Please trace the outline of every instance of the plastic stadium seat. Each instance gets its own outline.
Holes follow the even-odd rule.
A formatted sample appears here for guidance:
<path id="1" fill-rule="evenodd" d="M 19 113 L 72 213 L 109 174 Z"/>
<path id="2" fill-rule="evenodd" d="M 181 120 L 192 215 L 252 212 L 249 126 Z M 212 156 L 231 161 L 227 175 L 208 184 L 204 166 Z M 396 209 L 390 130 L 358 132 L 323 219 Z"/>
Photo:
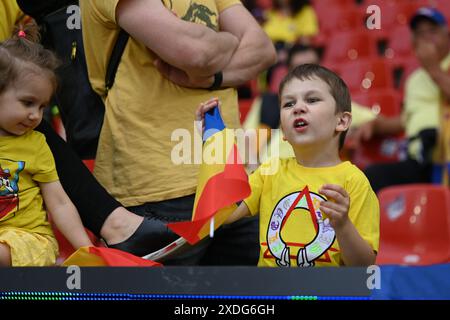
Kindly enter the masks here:
<path id="1" fill-rule="evenodd" d="M 352 100 L 353 100 L 363 105 L 371 108 L 374 113 L 380 113 L 388 117 L 397 116 L 401 115 L 401 96 L 399 92 L 393 89 L 389 88 L 388 89 L 384 89 L 372 91 L 367 93 L 361 93 L 352 95 Z"/>
<path id="2" fill-rule="evenodd" d="M 357 8 L 357 4 L 355 0 L 313 0 L 312 3 L 313 7 L 318 14 L 322 12 L 328 11 L 331 8 L 338 7 L 344 9 L 352 9 Z"/>
<path id="3" fill-rule="evenodd" d="M 397 162 L 401 158 L 405 148 L 405 141 L 403 135 L 396 136 L 374 137 L 353 151 L 352 158 L 353 163 L 362 169 L 366 168 L 369 165 L 376 163 L 388 163 Z M 379 90 L 371 91 L 367 93 L 361 93 L 352 95 L 352 100 L 366 106 L 370 107 L 374 113 L 380 113 L 388 117 L 399 116 L 401 113 L 401 96 L 399 92 L 393 89 L 383 89 Z"/>
<path id="4" fill-rule="evenodd" d="M 412 44 L 412 33 L 408 25 L 400 25 L 402 26 L 397 26 L 391 30 L 388 39 L 388 50 L 390 47 L 391 51 L 386 52 L 385 54 L 387 58 L 398 56 L 405 56 L 414 55 Z"/>
<path id="5" fill-rule="evenodd" d="M 324 65 L 353 61 L 363 58 L 373 58 L 377 57 L 377 51 L 376 44 L 371 37 L 368 36 L 366 32 L 338 32 L 331 37 L 329 42 L 326 46 L 324 56 Z"/>
<path id="6" fill-rule="evenodd" d="M 316 9 L 317 16 L 319 21 L 319 29 L 321 33 L 330 34 L 341 31 L 350 31 L 357 30 L 362 31 L 364 27 L 364 17 L 359 9 L 352 6 L 350 7 L 345 7 L 334 5 L 324 7 L 327 9 Z"/>
<path id="7" fill-rule="evenodd" d="M 270 82 L 269 87 L 269 91 L 273 93 L 278 93 L 279 86 L 284 77 L 287 75 L 288 71 L 288 67 L 284 65 L 281 65 L 274 69 Z"/>
<path id="8" fill-rule="evenodd" d="M 405 151 L 405 141 L 403 137 L 399 136 L 392 136 L 390 137 L 375 137 L 366 142 L 358 148 L 354 150 L 351 155 L 351 161 L 359 168 L 363 170 L 370 165 L 377 163 L 377 164 L 384 163 L 391 163 L 398 162 L 402 157 L 402 155 Z"/>
<path id="9" fill-rule="evenodd" d="M 405 0 L 401 1 L 397 0 L 366 0 L 361 7 L 365 10 L 369 5 L 375 5 L 379 7 L 381 12 L 381 30 L 385 29 L 385 30 L 389 31 L 389 29 L 396 25 L 405 25 L 408 23 L 411 12 L 411 7 L 410 0 Z"/>
<path id="10" fill-rule="evenodd" d="M 444 263 L 450 262 L 450 193 L 448 187 L 423 184 L 393 186 L 381 190 L 378 195 L 380 206 L 381 219 L 380 223 L 380 248 L 377 258 L 377 264 L 425 265 Z"/>
<path id="11" fill-rule="evenodd" d="M 387 42 L 387 46 L 384 53 L 385 57 L 390 60 L 391 65 L 402 65 L 402 61 L 406 58 L 414 57 L 414 51 L 412 47 L 412 34 L 408 26 L 405 25 L 396 27 L 392 30 L 388 38 Z"/>
<path id="12" fill-rule="evenodd" d="M 366 93 L 375 89 L 385 89 L 394 88 L 393 71 L 384 59 L 378 58 L 372 59 L 359 59 L 355 61 L 340 64 L 337 69 L 338 72 L 349 88 L 352 94 L 360 92 L 362 93 Z"/>

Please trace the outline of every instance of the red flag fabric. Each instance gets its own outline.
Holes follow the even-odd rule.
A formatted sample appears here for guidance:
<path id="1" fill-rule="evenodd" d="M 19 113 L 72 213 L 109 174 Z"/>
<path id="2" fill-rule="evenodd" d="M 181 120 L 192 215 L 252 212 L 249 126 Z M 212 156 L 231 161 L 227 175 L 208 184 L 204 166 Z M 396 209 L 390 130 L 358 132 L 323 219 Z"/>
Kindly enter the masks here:
<path id="1" fill-rule="evenodd" d="M 109 266 L 132 267 L 144 267 L 161 266 L 161 264 L 153 261 L 144 259 L 123 251 L 111 248 L 95 247 L 81 247 L 62 263 L 63 266 L 77 265 L 80 266 Z"/>

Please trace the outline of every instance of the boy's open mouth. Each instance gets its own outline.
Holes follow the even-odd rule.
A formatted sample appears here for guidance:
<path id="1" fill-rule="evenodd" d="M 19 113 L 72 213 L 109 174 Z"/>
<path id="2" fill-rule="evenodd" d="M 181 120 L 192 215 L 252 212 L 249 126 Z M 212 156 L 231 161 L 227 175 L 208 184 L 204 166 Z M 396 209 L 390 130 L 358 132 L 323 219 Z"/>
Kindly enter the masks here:
<path id="1" fill-rule="evenodd" d="M 299 118 L 294 121 L 294 128 L 299 129 L 305 128 L 308 124 L 308 123 L 305 119 L 301 118 Z"/>

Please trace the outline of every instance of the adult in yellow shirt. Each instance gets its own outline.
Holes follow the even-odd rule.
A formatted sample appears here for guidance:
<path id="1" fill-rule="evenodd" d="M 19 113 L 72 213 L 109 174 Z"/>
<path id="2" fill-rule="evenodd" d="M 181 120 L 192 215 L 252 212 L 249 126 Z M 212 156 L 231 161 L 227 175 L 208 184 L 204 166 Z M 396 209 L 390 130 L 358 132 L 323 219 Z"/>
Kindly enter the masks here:
<path id="1" fill-rule="evenodd" d="M 85 0 L 80 2 L 81 7 L 84 43 L 90 81 L 95 91 L 105 99 L 106 111 L 96 159 L 95 175 L 102 185 L 118 200 L 132 211 L 146 217 L 141 228 L 156 235 L 150 243 L 141 244 L 137 239 L 143 231 L 138 229 L 136 234 L 127 241 L 113 246 L 139 255 L 148 253 L 175 239 L 175 235 L 167 229 L 166 222 L 191 219 L 198 172 L 198 166 L 193 164 L 193 159 L 187 159 L 188 163 L 175 164 L 171 152 L 178 143 L 176 134 L 182 132 L 194 137 L 194 109 L 201 102 L 213 96 L 219 97 L 223 103 L 224 119 L 229 127 L 239 127 L 236 86 L 249 80 L 274 62 L 275 52 L 270 41 L 258 24 L 238 0 L 161 1 L 157 0 Z M 121 60 L 113 88 L 106 94 L 104 83 L 107 62 L 121 27 L 131 35 Z M 257 221 L 246 223 L 248 237 L 238 241 L 243 245 L 247 244 L 257 246 Z M 196 264 L 203 253 L 199 253 L 173 263 Z M 239 261 L 223 259 L 224 263 L 237 263 L 246 264 L 257 263 L 250 257 L 240 257 Z M 230 241 L 238 239 L 225 231 L 223 239 Z M 220 242 L 220 234 L 215 234 L 214 243 Z M 216 252 L 225 257 L 228 253 Z M 230 231 L 241 227 L 235 225 Z M 228 252 L 234 254 L 233 249 L 229 248 Z"/>
<path id="2" fill-rule="evenodd" d="M 20 19 L 23 15 L 17 4 L 16 0 L 2 0 L 0 3 L 0 42 L 10 38 L 13 31 L 15 25 Z"/>
<path id="3" fill-rule="evenodd" d="M 273 42 L 278 42 L 293 43 L 304 38 L 308 38 L 316 35 L 319 31 L 318 22 L 317 17 L 313 8 L 308 0 L 276 0 L 273 4 L 273 8 L 267 12 L 267 19 L 263 27 L 265 31 Z"/>

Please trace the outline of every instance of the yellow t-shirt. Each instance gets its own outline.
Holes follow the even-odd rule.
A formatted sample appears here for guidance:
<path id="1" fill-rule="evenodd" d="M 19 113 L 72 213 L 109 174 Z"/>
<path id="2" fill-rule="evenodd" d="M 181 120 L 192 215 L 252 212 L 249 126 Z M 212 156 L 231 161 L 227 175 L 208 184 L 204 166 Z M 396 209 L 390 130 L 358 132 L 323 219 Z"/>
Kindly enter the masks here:
<path id="1" fill-rule="evenodd" d="M 312 6 L 305 6 L 293 17 L 284 15 L 274 10 L 269 11 L 267 15 L 267 20 L 263 27 L 264 30 L 269 37 L 274 42 L 281 41 L 289 43 L 295 42 L 299 37 L 306 36 L 315 36 L 319 31 L 317 17 Z"/>
<path id="2" fill-rule="evenodd" d="M 15 24 L 22 14 L 22 13 L 17 4 L 16 0 L 2 0 L 0 3 L 0 42 L 10 38 L 14 28 Z"/>
<path id="3" fill-rule="evenodd" d="M 323 184 L 335 184 L 340 185 L 348 192 L 350 199 L 349 217 L 363 239 L 367 241 L 374 251 L 378 251 L 379 241 L 379 225 L 380 217 L 378 200 L 367 179 L 360 170 L 349 162 L 344 162 L 336 166 L 321 168 L 310 168 L 299 165 L 294 157 L 287 159 L 273 159 L 261 165 L 249 178 L 252 192 L 250 196 L 244 200 L 252 215 L 259 214 L 260 218 L 260 255 L 258 266 L 339 266 L 343 264 L 335 233 L 329 222 L 328 218 L 318 210 L 320 202 L 326 199 L 317 192 Z M 302 193 L 305 187 L 309 188 L 310 202 L 308 196 Z"/>
<path id="4" fill-rule="evenodd" d="M 24 229 L 33 232 L 53 236 L 52 229 L 48 220 L 39 186 L 39 182 L 50 182 L 57 181 L 58 177 L 55 166 L 53 156 L 46 142 L 44 135 L 35 131 L 31 131 L 21 136 L 6 136 L 0 137 L 0 228 L 7 227 L 12 227 Z"/>
<path id="5" fill-rule="evenodd" d="M 404 110 L 402 115 L 405 126 L 405 133 L 407 138 L 415 137 L 421 130 L 428 129 L 439 128 L 439 113 L 441 102 L 441 95 L 439 87 L 435 83 L 429 75 L 423 68 L 419 68 L 409 77 L 406 83 L 405 92 Z M 420 141 L 414 140 L 409 144 L 408 153 L 415 159 L 419 159 L 420 147 Z M 448 70 L 450 66 L 450 53 L 441 63 L 441 70 Z"/>
<path id="6" fill-rule="evenodd" d="M 108 94 L 106 101 L 106 113 L 99 142 L 94 173 L 102 185 L 119 201 L 126 206 L 140 205 L 147 202 L 160 201 L 195 193 L 198 165 L 189 164 L 175 165 L 170 158 L 174 147 L 182 143 L 179 138 L 171 139 L 173 133 L 184 133 L 189 137 L 194 137 L 194 112 L 199 104 L 214 96 L 221 100 L 223 118 L 228 127 L 235 128 L 239 127 L 239 117 L 236 90 L 231 88 L 212 92 L 207 90 L 185 88 L 176 85 L 162 76 L 153 65 L 154 55 L 142 44 L 131 38 L 118 68 L 114 85 Z M 83 35 L 90 80 L 96 92 L 104 97 L 104 81 L 107 63 L 119 30 L 115 21 L 115 10 L 118 0 L 95 0 L 91 1 L 81 1 L 82 23 L 84 30 Z M 238 0 L 182 0 L 173 2 L 173 9 L 178 16 L 199 23 L 206 18 L 201 13 L 207 14 L 211 23 L 217 28 L 217 18 L 220 12 L 235 4 L 241 4 Z M 204 10 L 195 10 L 195 15 L 188 14 L 194 6 Z M 184 141 L 190 147 L 192 141 Z M 150 20 L 147 27 L 153 27 Z M 193 163 L 194 153 L 191 158 Z"/>

